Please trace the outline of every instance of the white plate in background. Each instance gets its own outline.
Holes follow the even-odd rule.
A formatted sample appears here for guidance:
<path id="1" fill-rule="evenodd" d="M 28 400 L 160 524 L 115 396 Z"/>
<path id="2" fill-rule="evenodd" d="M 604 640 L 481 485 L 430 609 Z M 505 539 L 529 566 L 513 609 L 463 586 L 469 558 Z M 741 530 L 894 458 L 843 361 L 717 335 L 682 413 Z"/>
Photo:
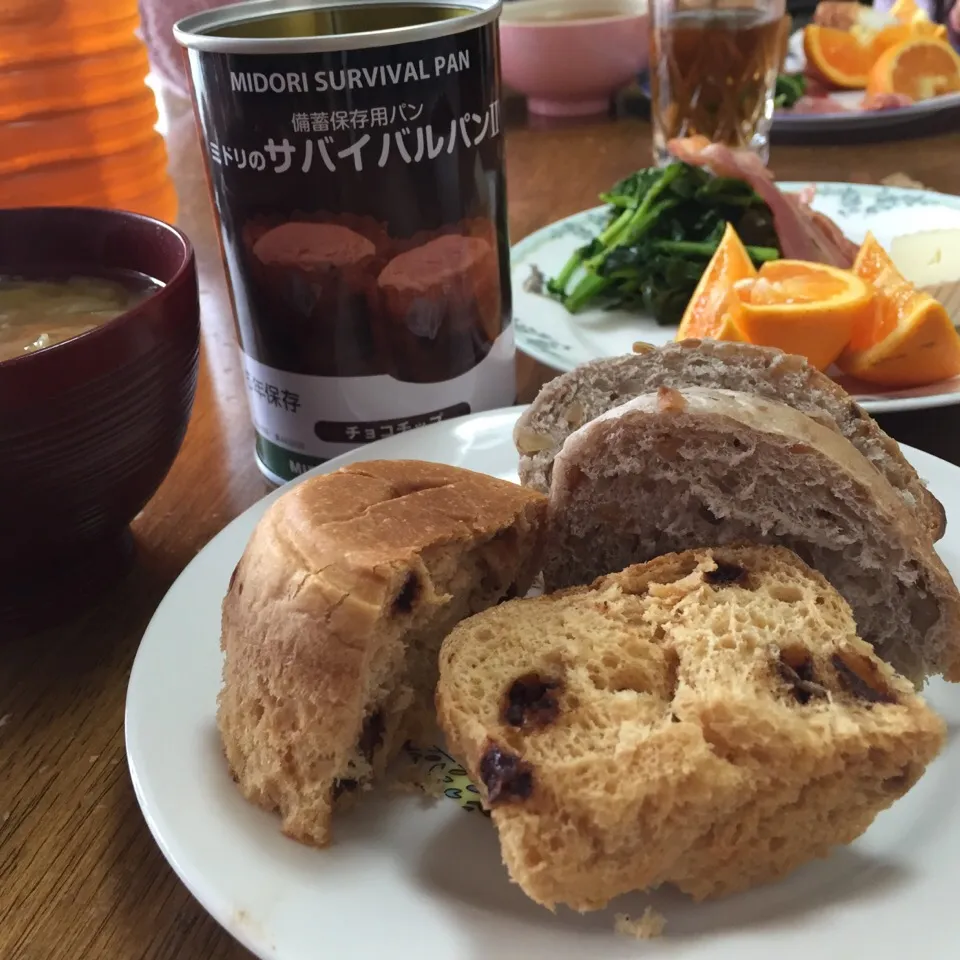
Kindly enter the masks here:
<path id="1" fill-rule="evenodd" d="M 606 224 L 606 207 L 596 207 L 556 222 L 524 238 L 512 247 L 512 272 L 517 348 L 550 367 L 564 372 L 592 359 L 629 353 L 635 340 L 661 345 L 675 338 L 676 326 L 660 326 L 648 315 L 620 310 L 588 309 L 571 316 L 557 300 L 526 290 L 533 266 L 548 278 L 557 275 L 576 248 L 589 242 Z M 817 182 L 813 208 L 832 218 L 852 241 L 859 243 L 870 230 L 885 248 L 898 235 L 940 228 L 960 228 L 960 198 L 930 191 L 882 186 Z M 929 386 L 899 390 L 887 390 L 840 379 L 853 395 L 871 414 L 960 404 L 960 377 Z M 786 191 L 799 191 L 810 184 L 789 182 L 778 184 Z"/>

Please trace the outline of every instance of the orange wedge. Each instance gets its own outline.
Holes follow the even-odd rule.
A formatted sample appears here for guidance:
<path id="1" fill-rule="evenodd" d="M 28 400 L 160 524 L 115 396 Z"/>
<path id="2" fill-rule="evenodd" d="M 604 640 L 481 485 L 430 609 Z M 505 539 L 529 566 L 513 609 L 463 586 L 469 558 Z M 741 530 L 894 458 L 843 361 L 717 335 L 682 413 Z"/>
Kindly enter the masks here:
<path id="1" fill-rule="evenodd" d="M 910 26 L 918 34 L 946 36 L 946 26 L 932 22 L 927 12 L 918 5 L 915 0 L 896 0 L 889 10 L 889 15 L 901 24 Z"/>
<path id="2" fill-rule="evenodd" d="M 911 31 L 914 36 L 923 37 L 924 36 L 946 41 L 948 37 L 948 27 L 944 24 L 938 24 L 926 19 L 911 23 Z"/>
<path id="3" fill-rule="evenodd" d="M 877 290 L 874 312 L 855 328 L 849 345 L 837 362 L 845 373 L 868 382 L 890 387 L 921 386 L 960 375 L 960 338 L 943 306 L 927 294 L 917 290 L 900 275 L 887 253 L 869 233 L 858 254 L 853 271 Z"/>
<path id="4" fill-rule="evenodd" d="M 877 34 L 873 31 L 857 30 L 843 30 L 811 24 L 804 29 L 803 41 L 807 67 L 823 80 L 838 87 L 852 89 L 861 89 L 865 87 L 870 72 L 878 57 L 876 45 Z"/>
<path id="5" fill-rule="evenodd" d="M 945 24 L 939 24 L 932 21 L 927 12 L 918 5 L 915 0 L 896 0 L 888 12 L 901 28 L 905 28 L 915 36 L 931 36 L 943 39 L 947 38 L 947 28 Z M 906 35 L 901 39 L 907 39 Z M 895 29 L 897 27 L 884 29 Z"/>
<path id="6" fill-rule="evenodd" d="M 914 27 L 905 23 L 899 23 L 884 27 L 878 31 L 873 40 L 874 63 L 884 51 L 905 41 L 916 35 Z"/>
<path id="7" fill-rule="evenodd" d="M 738 329 L 751 343 L 779 348 L 789 353 L 804 356 L 820 370 L 826 369 L 840 356 L 856 329 L 863 327 L 874 314 L 874 291 L 870 285 L 852 272 L 802 261 L 780 260 L 764 264 L 756 277 L 738 282 L 734 287 L 735 308 L 731 311 Z"/>
<path id="8" fill-rule="evenodd" d="M 927 19 L 927 15 L 919 6 L 915 0 L 895 0 L 888 12 L 891 17 L 904 24 L 909 24 L 918 19 Z"/>
<path id="9" fill-rule="evenodd" d="M 910 24 L 904 23 L 893 24 L 882 28 L 876 35 L 873 41 L 874 51 L 877 59 L 888 49 L 915 38 L 926 37 L 943 40 L 947 39 L 947 29 L 945 25 L 937 24 L 925 19 Z"/>
<path id="10" fill-rule="evenodd" d="M 741 341 L 745 338 L 738 331 L 729 314 L 729 299 L 735 282 L 756 276 L 756 271 L 748 254 L 734 228 L 728 222 L 721 242 L 706 268 L 686 308 L 675 338 L 681 340 L 690 338 Z"/>
<path id="11" fill-rule="evenodd" d="M 867 94 L 893 93 L 905 95 L 916 101 L 929 99 L 942 94 L 960 92 L 960 58 L 946 41 L 935 37 L 914 36 L 883 51 L 870 70 L 866 85 Z"/>

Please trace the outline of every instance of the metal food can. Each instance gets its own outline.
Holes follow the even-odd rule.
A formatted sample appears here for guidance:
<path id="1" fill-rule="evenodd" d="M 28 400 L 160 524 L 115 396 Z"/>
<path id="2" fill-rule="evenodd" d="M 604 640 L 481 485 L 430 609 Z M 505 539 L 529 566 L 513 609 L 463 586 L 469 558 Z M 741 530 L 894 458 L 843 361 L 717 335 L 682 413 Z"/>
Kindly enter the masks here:
<path id="1" fill-rule="evenodd" d="M 365 0 L 295 3 L 286 0 L 253 0 L 179 20 L 174 34 L 185 47 L 242 354 L 260 469 L 274 482 L 282 482 L 362 444 L 476 411 L 510 405 L 517 397 L 500 105 L 498 18 L 501 0 Z"/>

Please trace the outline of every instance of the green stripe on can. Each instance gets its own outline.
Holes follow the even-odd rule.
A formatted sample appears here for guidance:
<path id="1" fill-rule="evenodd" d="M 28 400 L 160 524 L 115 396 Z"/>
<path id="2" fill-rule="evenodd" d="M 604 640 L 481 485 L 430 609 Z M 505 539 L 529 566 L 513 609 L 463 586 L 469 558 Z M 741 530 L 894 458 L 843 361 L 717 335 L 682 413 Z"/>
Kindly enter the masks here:
<path id="1" fill-rule="evenodd" d="M 294 479 L 326 461 L 322 459 L 286 449 L 266 439 L 258 434 L 256 438 L 256 453 L 259 466 L 271 482 L 285 482 Z"/>

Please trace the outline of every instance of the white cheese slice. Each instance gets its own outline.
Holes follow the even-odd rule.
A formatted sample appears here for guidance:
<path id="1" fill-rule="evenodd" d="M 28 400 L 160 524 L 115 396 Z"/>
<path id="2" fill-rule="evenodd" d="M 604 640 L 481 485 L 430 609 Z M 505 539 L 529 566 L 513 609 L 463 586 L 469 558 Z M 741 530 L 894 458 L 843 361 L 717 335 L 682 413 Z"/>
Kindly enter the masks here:
<path id="1" fill-rule="evenodd" d="M 889 250 L 891 258 L 901 274 L 918 288 L 929 294 L 942 303 L 955 324 L 960 324 L 960 229 L 938 229 L 900 236 L 893 240 Z"/>

